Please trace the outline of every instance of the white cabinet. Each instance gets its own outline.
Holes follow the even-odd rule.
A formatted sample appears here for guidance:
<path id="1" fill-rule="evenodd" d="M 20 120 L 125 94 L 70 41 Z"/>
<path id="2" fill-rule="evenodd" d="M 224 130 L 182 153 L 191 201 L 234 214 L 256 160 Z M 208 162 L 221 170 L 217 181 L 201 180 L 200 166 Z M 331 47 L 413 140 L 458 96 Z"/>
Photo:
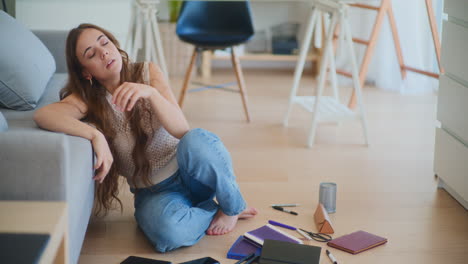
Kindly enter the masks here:
<path id="1" fill-rule="evenodd" d="M 466 21 L 468 21 L 468 1 L 464 0 L 445 0 L 444 3 L 444 12 L 448 14 L 453 18 L 460 19 Z"/>
<path id="2" fill-rule="evenodd" d="M 463 205 L 467 208 L 468 192 L 468 147 L 460 141 L 442 129 L 437 128 L 436 133 L 436 148 L 434 164 L 434 169 L 439 176 L 439 180 L 442 179 L 441 187 L 445 188 L 449 187 L 448 191 Z"/>
<path id="3" fill-rule="evenodd" d="M 468 11 L 468 1 L 464 0 L 445 0 L 444 6 L 444 10 L 448 15 L 448 21 L 444 21 L 442 39 L 442 65 L 446 73 L 440 76 L 437 117 L 441 124 L 441 128 L 437 128 L 435 141 L 434 172 L 439 176 L 439 187 L 444 188 L 468 210 Z"/>
<path id="4" fill-rule="evenodd" d="M 468 28 L 463 24 L 463 21 L 455 20 L 451 20 L 451 17 L 449 15 L 449 20 L 443 22 L 442 45 L 442 54 L 441 61 L 445 70 L 446 70 L 448 75 L 454 77 L 454 76 L 468 81 Z"/>

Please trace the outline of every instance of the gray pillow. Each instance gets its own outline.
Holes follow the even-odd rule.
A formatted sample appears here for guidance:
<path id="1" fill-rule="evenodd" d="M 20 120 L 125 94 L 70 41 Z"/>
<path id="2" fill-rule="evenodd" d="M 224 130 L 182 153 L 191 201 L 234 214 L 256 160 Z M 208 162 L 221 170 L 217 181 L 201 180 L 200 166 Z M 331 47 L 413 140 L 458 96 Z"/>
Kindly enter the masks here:
<path id="1" fill-rule="evenodd" d="M 44 45 L 32 32 L 19 22 L 4 12 L 0 10 L 0 37 L 1 41 L 0 50 L 0 106 L 16 110 L 31 110 L 35 108 L 45 89 L 49 80 L 56 70 L 55 60 L 49 51 Z"/>
<path id="2" fill-rule="evenodd" d="M 2 113 L 0 111 L 0 132 L 2 132 L 8 130 L 8 126 L 7 121 L 4 117 Z"/>

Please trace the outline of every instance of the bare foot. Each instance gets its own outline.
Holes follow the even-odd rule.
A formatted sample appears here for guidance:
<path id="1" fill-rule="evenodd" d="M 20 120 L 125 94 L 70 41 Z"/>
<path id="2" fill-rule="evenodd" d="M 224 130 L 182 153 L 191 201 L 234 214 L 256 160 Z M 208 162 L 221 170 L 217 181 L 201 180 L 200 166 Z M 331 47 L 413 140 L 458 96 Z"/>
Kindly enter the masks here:
<path id="1" fill-rule="evenodd" d="M 255 208 L 251 207 L 253 208 L 248 208 L 245 210 L 240 214 L 238 216 L 239 219 L 244 219 L 251 218 L 255 217 L 258 213 L 258 212 Z"/>
<path id="2" fill-rule="evenodd" d="M 223 235 L 233 230 L 236 224 L 238 219 L 253 218 L 259 212 L 254 208 L 248 208 L 238 215 L 233 216 L 229 216 L 225 214 L 219 209 L 217 213 L 213 219 L 209 227 L 206 232 L 209 235 Z"/>

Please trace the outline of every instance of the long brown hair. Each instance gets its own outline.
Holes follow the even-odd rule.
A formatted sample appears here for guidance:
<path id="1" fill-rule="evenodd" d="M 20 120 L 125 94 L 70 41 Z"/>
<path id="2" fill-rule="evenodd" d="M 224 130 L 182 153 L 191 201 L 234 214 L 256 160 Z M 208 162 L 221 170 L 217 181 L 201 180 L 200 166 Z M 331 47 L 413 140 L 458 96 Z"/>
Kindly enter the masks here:
<path id="1" fill-rule="evenodd" d="M 114 142 L 116 134 L 112 124 L 113 118 L 113 111 L 106 98 L 106 89 L 96 80 L 91 83 L 82 74 L 83 69 L 76 55 L 77 42 L 82 32 L 87 29 L 95 29 L 100 31 L 115 45 L 122 57 L 122 69 L 120 73 L 120 83 L 127 82 L 136 82 L 141 83 L 143 80 L 142 74 L 143 68 L 143 63 L 131 63 L 126 52 L 120 48 L 119 42 L 110 32 L 98 26 L 91 24 L 81 24 L 76 28 L 72 29 L 69 33 L 66 42 L 66 57 L 69 76 L 67 84 L 60 92 L 60 98 L 62 99 L 71 94 L 75 95 L 87 105 L 87 111 L 84 121 L 91 123 L 99 130 L 103 133 L 109 145 L 112 155 L 115 157 L 116 152 Z M 147 112 L 151 113 L 145 104 L 138 102 L 132 110 L 126 114 L 131 130 L 136 140 L 132 155 L 135 166 L 135 170 L 132 179 L 134 186 L 137 178 L 141 177 L 146 185 L 152 184 L 149 179 L 150 167 L 149 160 L 145 151 L 152 135 L 145 133 L 142 127 L 141 117 L 143 112 Z M 94 213 L 99 216 L 106 215 L 110 209 L 115 208 L 114 203 L 116 200 L 120 206 L 120 210 L 123 210 L 122 203 L 118 197 L 119 189 L 119 184 L 117 166 L 114 161 L 109 171 L 102 184 L 96 184 L 95 193 L 95 208 Z"/>

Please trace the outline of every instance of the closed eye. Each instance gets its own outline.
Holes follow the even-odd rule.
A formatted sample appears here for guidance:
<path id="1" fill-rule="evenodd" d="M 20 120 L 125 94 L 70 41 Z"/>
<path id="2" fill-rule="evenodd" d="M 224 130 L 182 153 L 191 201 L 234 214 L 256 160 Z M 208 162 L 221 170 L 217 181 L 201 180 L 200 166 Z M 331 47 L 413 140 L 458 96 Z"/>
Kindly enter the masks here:
<path id="1" fill-rule="evenodd" d="M 100 45 L 105 46 L 109 43 L 109 40 L 108 40 Z M 90 59 L 94 57 L 95 55 L 95 53 L 92 54 L 92 55 L 87 58 Z"/>

